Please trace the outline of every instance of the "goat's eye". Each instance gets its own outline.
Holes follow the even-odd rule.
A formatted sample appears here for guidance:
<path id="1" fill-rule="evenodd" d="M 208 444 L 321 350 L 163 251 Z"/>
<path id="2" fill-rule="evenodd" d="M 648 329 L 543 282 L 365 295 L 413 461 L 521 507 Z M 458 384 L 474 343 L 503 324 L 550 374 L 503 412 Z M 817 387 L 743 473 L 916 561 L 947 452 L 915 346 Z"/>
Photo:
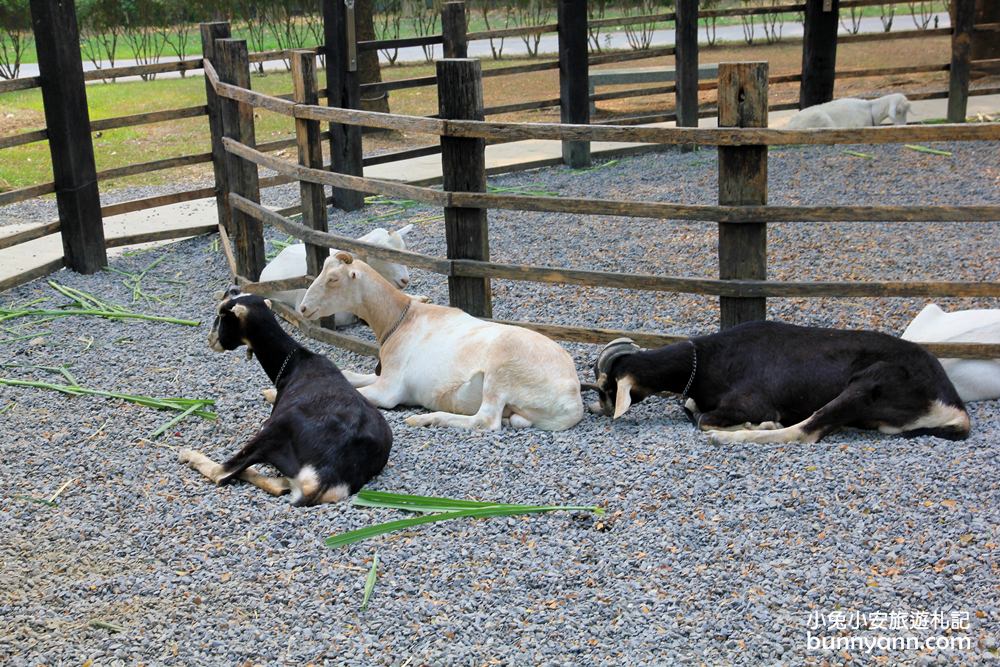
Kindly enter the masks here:
<path id="1" fill-rule="evenodd" d="M 333 277 L 329 277 L 327 280 L 327 284 L 332 285 L 338 282 L 338 278 L 334 276 Z"/>

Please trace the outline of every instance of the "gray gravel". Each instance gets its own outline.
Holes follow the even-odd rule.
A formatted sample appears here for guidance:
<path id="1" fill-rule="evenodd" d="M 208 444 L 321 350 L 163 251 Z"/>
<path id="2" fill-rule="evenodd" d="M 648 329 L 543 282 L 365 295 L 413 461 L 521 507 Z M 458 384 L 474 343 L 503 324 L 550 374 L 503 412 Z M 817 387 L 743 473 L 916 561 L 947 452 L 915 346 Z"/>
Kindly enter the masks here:
<path id="1" fill-rule="evenodd" d="M 401 517 L 399 512 L 341 505 L 299 510 L 244 484 L 217 489 L 178 462 L 170 447 L 196 447 L 221 460 L 251 436 L 269 411 L 259 395 L 267 380 L 257 363 L 211 352 L 205 343 L 217 289 L 226 283 L 225 261 L 206 236 L 114 260 L 114 267 L 135 272 L 166 254 L 145 284 L 167 302 L 138 304 L 142 311 L 202 319 L 200 328 L 66 318 L 33 328 L 43 339 L 0 344 L 0 363 L 69 365 L 81 384 L 140 393 L 216 398 L 219 421 L 186 420 L 155 445 L 140 439 L 170 416 L 130 404 L 26 389 L 0 388 L 0 476 L 7 486 L 0 502 L 0 664 L 101 664 L 552 664 L 841 664 L 845 654 L 806 650 L 809 612 L 968 611 L 972 649 L 959 651 L 849 651 L 853 663 L 970 664 L 995 658 L 1000 629 L 998 589 L 1000 405 L 972 404 L 973 436 L 961 443 L 844 432 L 815 445 L 711 445 L 668 400 L 649 400 L 616 422 L 590 415 L 568 432 L 417 430 L 402 424 L 411 409 L 387 412 L 396 437 L 390 463 L 372 487 L 400 492 L 513 502 L 601 504 L 607 516 L 570 513 L 443 523 L 330 551 L 321 540 L 333 533 Z M 785 279 L 1000 279 L 1000 223 L 980 225 L 772 225 L 770 240 L 772 276 Z M 820 147 L 774 151 L 770 163 L 771 203 L 999 203 L 1000 144 L 934 145 L 955 152 L 949 159 L 887 146 L 866 147 L 872 162 Z M 498 212 L 490 218 L 492 254 L 497 260 L 678 275 L 713 276 L 716 233 L 711 224 Z M 497 317 L 693 333 L 711 330 L 719 314 L 711 298 L 494 282 Z M 541 188 L 569 196 L 601 196 L 709 203 L 716 200 L 715 152 L 638 156 L 588 172 L 553 169 L 495 179 L 503 187 Z M 898 333 L 923 305 L 919 299 L 821 300 L 773 299 L 769 315 L 799 323 L 870 327 Z M 114 273 L 83 276 L 61 272 L 56 279 L 126 305 L 132 296 Z M 399 219 L 425 219 L 410 238 L 416 251 L 443 254 L 443 224 L 432 209 L 416 208 Z M 42 279 L 0 296 L 3 304 L 55 296 Z M 334 220 L 334 228 L 363 234 L 384 206 Z M 359 611 L 366 571 L 377 549 L 382 565 L 369 610 Z M 412 290 L 446 301 L 444 280 L 415 270 Z M 371 368 L 373 362 L 308 340 L 346 369 Z M 584 377 L 596 348 L 569 344 Z M 946 300 L 947 307 L 997 307 L 995 300 Z M 40 371 L 6 368 L 3 376 L 58 378 Z M 861 631 L 849 634 L 927 636 L 923 631 Z M 72 478 L 53 508 L 26 498 L 48 498 Z M 93 619 L 117 625 L 121 633 L 90 625 Z"/>

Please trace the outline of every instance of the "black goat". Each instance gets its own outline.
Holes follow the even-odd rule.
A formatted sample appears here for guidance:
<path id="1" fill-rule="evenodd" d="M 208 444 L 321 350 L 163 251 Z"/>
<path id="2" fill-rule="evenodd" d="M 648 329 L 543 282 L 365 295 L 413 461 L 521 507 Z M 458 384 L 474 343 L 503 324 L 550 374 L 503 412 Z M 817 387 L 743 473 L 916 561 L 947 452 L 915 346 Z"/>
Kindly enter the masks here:
<path id="1" fill-rule="evenodd" d="M 239 453 L 219 466 L 199 452 L 187 449 L 181 450 L 180 459 L 219 485 L 239 477 L 276 496 L 292 491 L 291 502 L 297 506 L 335 502 L 355 493 L 385 467 L 392 443 L 392 433 L 384 417 L 355 390 L 331 361 L 302 347 L 282 330 L 270 308 L 270 301 L 258 296 L 241 294 L 239 288 L 231 287 L 218 308 L 218 314 L 209 337 L 209 343 L 213 350 L 221 352 L 247 345 L 249 354 L 254 353 L 277 389 L 271 416 Z M 278 478 L 263 476 L 248 467 L 256 463 L 270 463 L 285 477 Z"/>
<path id="2" fill-rule="evenodd" d="M 694 419 L 716 442 L 816 442 L 841 426 L 863 428 L 910 437 L 925 434 L 951 439 L 965 439 L 971 423 L 961 400 L 937 359 L 914 343 L 875 332 L 803 327 L 773 322 L 754 322 L 645 352 L 627 338 L 608 343 L 593 367 L 598 382 L 582 386 L 597 391 L 601 402 L 590 409 L 618 418 L 635 402 L 662 391 L 681 394 Z"/>

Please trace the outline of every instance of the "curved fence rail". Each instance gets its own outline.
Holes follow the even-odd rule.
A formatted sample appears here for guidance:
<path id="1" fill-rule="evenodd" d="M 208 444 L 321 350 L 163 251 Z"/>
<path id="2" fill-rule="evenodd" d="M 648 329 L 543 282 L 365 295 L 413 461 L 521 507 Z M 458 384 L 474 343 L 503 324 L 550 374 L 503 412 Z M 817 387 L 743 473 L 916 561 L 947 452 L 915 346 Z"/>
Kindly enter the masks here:
<path id="1" fill-rule="evenodd" d="M 1000 282 L 932 281 L 866 281 L 796 282 L 755 279 L 747 275 L 712 279 L 638 274 L 492 262 L 486 257 L 459 256 L 439 257 L 375 246 L 326 231 L 325 213 L 298 223 L 260 205 L 246 181 L 232 177 L 228 200 L 234 212 L 237 252 L 229 255 L 232 270 L 247 290 L 262 293 L 304 286 L 310 278 L 261 284 L 253 281 L 261 267 L 247 263 L 246 240 L 267 224 L 301 240 L 311 248 L 338 248 L 428 271 L 450 278 L 481 281 L 504 279 L 545 283 L 707 295 L 739 302 L 760 301 L 768 297 L 1000 297 Z M 1000 141 L 1000 123 L 800 131 L 745 127 L 724 127 L 711 129 L 572 126 L 556 124 L 496 123 L 458 118 L 431 119 L 332 108 L 283 100 L 223 82 L 212 64 L 206 61 L 205 72 L 216 93 L 231 105 L 230 113 L 252 118 L 249 108 L 263 108 L 301 122 L 327 122 L 421 132 L 441 136 L 442 148 L 455 141 L 481 155 L 485 143 L 528 138 L 625 141 L 682 145 L 701 144 L 719 147 L 721 162 L 726 152 L 764 152 L 769 145 L 814 144 L 905 143 L 919 141 Z M 310 184 L 409 199 L 444 208 L 445 212 L 500 209 L 718 222 L 723 229 L 758 228 L 770 223 L 855 222 L 901 221 L 914 224 L 944 221 L 982 223 L 1000 221 L 1000 206 L 774 206 L 727 203 L 714 206 L 656 202 L 527 196 L 433 188 L 340 173 L 285 160 L 253 148 L 238 131 L 220 139 L 224 150 L 242 163 L 269 169 L 286 178 Z M 676 335 L 520 322 L 556 338 L 584 342 L 605 342 L 614 336 L 627 335 L 649 346 L 680 340 Z M 731 117 L 746 99 L 766 99 L 753 85 L 767 86 L 767 78 L 740 78 L 747 65 L 726 66 L 721 80 L 744 95 L 725 94 L 722 118 Z M 364 354 L 378 353 L 372 344 L 334 332 L 321 333 L 316 324 L 303 322 L 292 310 L 284 309 L 283 314 L 309 334 Z M 929 347 L 933 352 L 966 357 L 1000 356 L 1000 346 L 957 344 Z M 720 188 L 747 186 L 754 178 L 744 172 L 719 176 L 734 182 Z M 476 169 L 474 163 L 455 164 L 454 153 L 444 150 L 445 182 L 449 168 Z M 468 66 L 469 61 L 443 61 L 443 68 Z M 474 300 L 465 305 L 472 312 L 483 306 Z"/>

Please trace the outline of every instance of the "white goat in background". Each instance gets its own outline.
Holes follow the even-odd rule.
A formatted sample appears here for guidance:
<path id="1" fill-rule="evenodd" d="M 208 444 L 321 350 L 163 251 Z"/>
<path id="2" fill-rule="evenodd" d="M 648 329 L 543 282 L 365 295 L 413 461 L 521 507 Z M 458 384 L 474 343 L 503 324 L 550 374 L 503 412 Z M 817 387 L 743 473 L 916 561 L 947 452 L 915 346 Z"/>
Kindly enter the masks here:
<path id="1" fill-rule="evenodd" d="M 288 279 L 307 275 L 307 268 L 305 246 L 302 242 L 286 246 L 274 259 L 269 262 L 260 275 L 260 282 Z M 396 250 L 407 250 L 404 237 L 414 226 L 410 224 L 391 232 L 383 228 L 376 228 L 356 240 Z M 393 285 L 402 291 L 409 284 L 410 278 L 407 266 L 375 258 L 366 259 L 362 254 L 359 258 L 368 261 L 369 265 Z M 268 296 L 297 308 L 306 293 L 304 288 L 271 293 Z M 338 327 L 350 325 L 357 321 L 356 317 L 348 313 L 336 313 L 335 322 Z M 339 250 L 331 249 L 330 254 L 335 255 Z"/>
<path id="2" fill-rule="evenodd" d="M 837 128 L 856 128 L 878 126 L 888 117 L 896 125 L 905 125 L 911 105 L 904 95 L 895 93 L 872 100 L 866 100 L 855 98 L 844 98 L 806 108 L 791 117 L 786 127 L 792 129 Z"/>
<path id="3" fill-rule="evenodd" d="M 923 343 L 940 342 L 987 343 L 1000 344 L 1000 309 L 965 310 L 947 313 L 935 304 L 928 304 L 907 327 L 902 336 L 906 340 Z M 964 402 L 1000 399 L 1000 359 L 946 359 L 938 359 Z"/>
<path id="4" fill-rule="evenodd" d="M 420 405 L 436 412 L 411 416 L 405 421 L 412 426 L 445 426 L 475 429 L 499 429 L 505 417 L 516 429 L 530 426 L 555 431 L 567 429 L 579 422 L 583 414 L 580 384 L 572 357 L 557 343 L 529 329 L 478 320 L 457 308 L 421 303 L 397 291 L 368 265 L 343 252 L 329 257 L 298 308 L 309 320 L 344 311 L 354 313 L 370 325 L 380 344 L 380 375 L 365 375 L 344 371 L 345 376 L 372 404 L 386 409 L 402 405 Z"/>

